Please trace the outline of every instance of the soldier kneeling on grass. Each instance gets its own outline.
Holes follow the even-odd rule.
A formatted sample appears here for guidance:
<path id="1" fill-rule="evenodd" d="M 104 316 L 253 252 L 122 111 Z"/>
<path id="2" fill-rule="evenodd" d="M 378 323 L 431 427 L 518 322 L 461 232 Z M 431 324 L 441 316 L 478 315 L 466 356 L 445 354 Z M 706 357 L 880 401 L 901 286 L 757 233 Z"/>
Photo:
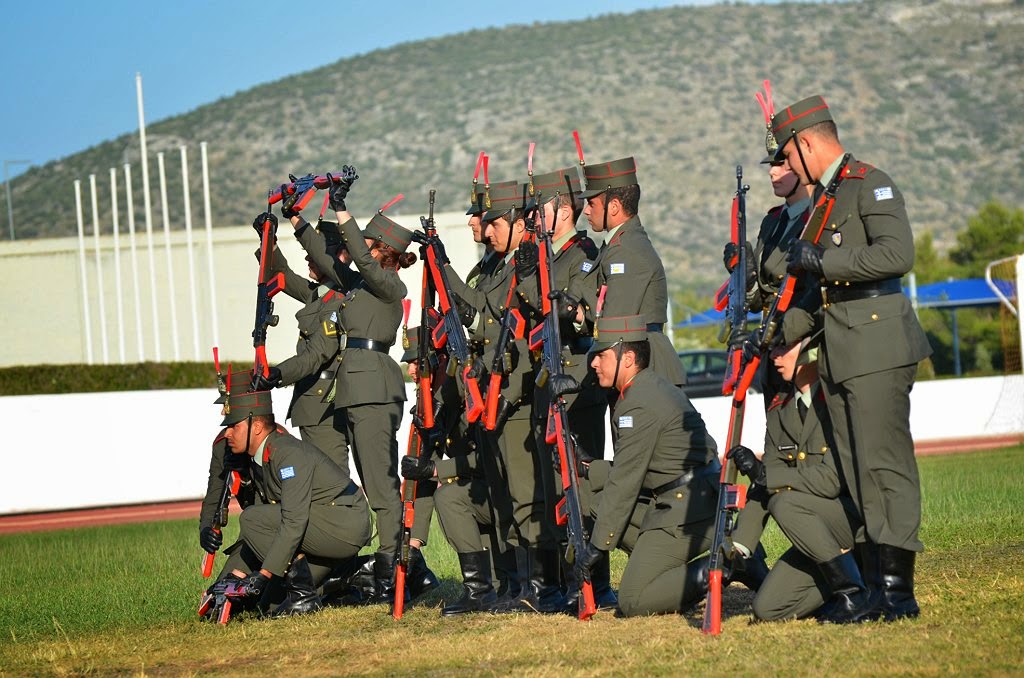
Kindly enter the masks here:
<path id="1" fill-rule="evenodd" d="M 314 446 L 293 437 L 275 423 L 269 391 L 259 391 L 229 396 L 223 423 L 229 447 L 234 454 L 247 454 L 262 470 L 267 503 L 251 506 L 242 512 L 240 520 L 240 539 L 260 561 L 259 567 L 232 586 L 231 601 L 244 607 L 259 603 L 273 577 L 283 577 L 284 600 L 273 611 L 274 616 L 308 613 L 320 609 L 322 603 L 316 589 L 334 568 L 355 557 L 371 536 L 369 509 L 363 494 L 341 469 Z"/>

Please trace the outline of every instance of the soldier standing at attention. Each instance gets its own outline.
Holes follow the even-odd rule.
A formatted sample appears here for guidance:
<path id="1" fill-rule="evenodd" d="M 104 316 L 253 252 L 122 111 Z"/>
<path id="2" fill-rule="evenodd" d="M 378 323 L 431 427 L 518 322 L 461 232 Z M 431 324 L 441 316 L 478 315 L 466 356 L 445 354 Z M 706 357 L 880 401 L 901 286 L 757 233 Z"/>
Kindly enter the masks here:
<path id="1" fill-rule="evenodd" d="M 600 250 L 593 276 L 594 283 L 588 287 L 585 302 L 577 316 L 577 322 L 582 322 L 585 308 L 588 320 L 593 321 L 598 311 L 607 316 L 643 315 L 650 338 L 651 368 L 675 386 L 685 385 L 685 371 L 672 344 L 663 332 L 667 317 L 668 292 L 664 267 L 638 217 L 638 209 L 641 193 L 636 174 L 636 163 L 631 157 L 584 167 L 586 186 L 580 197 L 586 201 L 584 212 L 593 230 L 606 233 L 606 239 Z M 598 309 L 597 299 L 602 287 L 607 287 L 603 307 Z"/>
<path id="2" fill-rule="evenodd" d="M 369 513 L 363 494 L 337 466 L 314 446 L 294 438 L 275 424 L 269 390 L 230 395 L 222 425 L 227 427 L 226 438 L 232 452 L 237 455 L 247 455 L 262 468 L 268 503 L 251 506 L 242 512 L 240 520 L 240 539 L 260 558 L 260 565 L 242 582 L 251 600 L 258 600 L 273 577 L 284 577 L 285 600 L 273 611 L 275 616 L 306 613 L 319 610 L 322 604 L 315 588 L 336 565 L 355 556 L 370 539 Z"/>
<path id="3" fill-rule="evenodd" d="M 619 607 L 624 617 L 685 611 L 706 592 L 706 581 L 701 582 L 701 561 L 689 562 L 710 547 L 717 508 L 718 467 L 716 444 L 705 428 L 703 420 L 682 391 L 649 368 L 651 350 L 645 315 L 601 318 L 592 352 L 592 363 L 601 386 L 619 392 L 610 414 L 615 457 L 595 511 L 595 526 L 585 552 L 577 555 L 589 566 L 608 556 L 607 552 L 619 546 L 641 495 L 646 491 L 653 496 L 621 581 L 618 595 Z"/>
<path id="4" fill-rule="evenodd" d="M 787 259 L 790 272 L 814 275 L 821 283 L 821 304 L 803 310 L 820 313 L 824 329 L 820 361 L 821 380 L 834 429 L 844 480 L 861 514 L 866 530 L 863 557 L 866 579 L 873 592 L 872 602 L 854 620 L 881 617 L 888 621 L 920 614 L 913 590 L 914 556 L 924 548 L 917 535 L 920 525 L 920 484 L 909 423 L 910 397 L 918 363 L 932 352 L 908 298 L 901 292 L 900 277 L 911 270 L 914 260 L 914 242 L 902 194 L 886 173 L 846 155 L 828 107 L 821 96 L 812 96 L 776 112 L 771 129 L 780 146 L 776 158 L 783 159 L 804 184 L 826 186 L 841 172 L 834 207 L 818 245 L 800 240 L 791 244 Z M 786 342 L 792 343 L 814 325 L 800 309 L 790 309 L 782 325 Z"/>
<path id="5" fill-rule="evenodd" d="M 824 621 L 842 621 L 845 615 L 863 605 L 868 594 L 852 552 L 858 519 L 852 500 L 841 486 L 831 424 L 818 378 L 817 349 L 806 340 L 772 350 L 772 363 L 786 387 L 775 396 L 767 411 L 764 456 L 759 460 L 750 449 L 740 445 L 728 452 L 740 471 L 752 479 L 746 506 L 742 511 L 732 537 L 735 548 L 748 553 L 759 538 L 770 513 L 793 545 L 778 560 L 757 591 L 753 605 L 755 618 L 764 621 L 802 618 L 816 614 Z M 826 610 L 820 607 L 832 597 Z"/>
<path id="6" fill-rule="evenodd" d="M 349 474 L 348 441 L 344 410 L 334 405 L 334 380 L 338 365 L 339 337 L 345 333 L 339 326 L 339 315 L 343 293 L 307 254 L 309 280 L 304 279 L 290 268 L 282 252 L 275 244 L 269 274 L 284 273 L 285 279 L 284 292 L 304 305 L 296 314 L 299 336 L 295 355 L 268 370 L 268 376 L 258 375 L 256 387 L 258 391 L 295 384 L 287 415 L 294 426 L 298 426 L 302 439 L 314 445 L 338 465 L 345 474 Z M 347 251 L 340 247 L 341 239 L 336 223 L 320 221 L 318 230 L 325 240 L 327 254 L 344 265 L 348 263 Z M 257 216 L 254 226 L 260 232 L 264 218 L 273 220 L 276 227 L 276 217 L 268 213 Z"/>
<path id="7" fill-rule="evenodd" d="M 401 532 L 402 506 L 399 488 L 397 432 L 406 395 L 401 369 L 388 353 L 395 340 L 403 318 L 402 301 L 408 290 L 398 275 L 398 269 L 410 267 L 417 257 L 406 250 L 411 241 L 411 232 L 387 217 L 379 209 L 362 232 L 346 208 L 345 200 L 353 180 L 332 183 L 329 196 L 331 209 L 335 211 L 342 242 L 357 270 L 342 266 L 328 254 L 325 240 L 297 214 L 288 214 L 301 244 L 315 264 L 346 291 L 341 301 L 339 320 L 346 333 L 340 338 L 339 361 L 335 384 L 335 406 L 345 408 L 349 441 L 364 490 L 375 513 L 380 546 L 374 557 L 374 573 L 378 594 L 369 602 L 390 603 L 394 593 L 394 564 Z M 422 567 L 432 580 L 436 580 L 426 567 L 416 562 L 423 558 L 418 549 L 410 555 L 410 577 Z"/>

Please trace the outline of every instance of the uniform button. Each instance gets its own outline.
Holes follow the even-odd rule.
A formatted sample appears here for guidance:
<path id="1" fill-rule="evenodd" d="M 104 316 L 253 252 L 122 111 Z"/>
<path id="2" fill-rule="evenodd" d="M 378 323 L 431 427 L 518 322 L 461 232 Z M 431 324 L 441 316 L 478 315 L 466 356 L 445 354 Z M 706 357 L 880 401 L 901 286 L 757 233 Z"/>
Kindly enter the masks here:
<path id="1" fill-rule="evenodd" d="M 683 493 L 681 492 L 677 492 L 676 494 L 676 498 L 678 499 L 682 499 L 683 497 Z"/>
<path id="2" fill-rule="evenodd" d="M 611 541 L 606 541 L 606 546 L 610 546 Z"/>
<path id="3" fill-rule="evenodd" d="M 277 502 L 275 500 L 271 500 L 270 504 L 277 504 Z"/>
<path id="4" fill-rule="evenodd" d="M 806 454 L 804 451 L 800 451 L 798 454 L 797 458 L 800 460 L 804 460 L 806 458 Z"/>
<path id="5" fill-rule="evenodd" d="M 878 320 L 878 315 L 874 313 L 872 313 L 871 318 L 873 320 Z"/>
<path id="6" fill-rule="evenodd" d="M 492 324 L 494 323 L 494 319 L 492 318 L 487 318 L 486 322 L 488 323 L 486 324 Z"/>
<path id="7" fill-rule="evenodd" d="M 452 444 L 452 440 L 449 436 L 447 439 L 446 437 L 446 443 L 447 445 L 451 445 Z"/>
<path id="8" fill-rule="evenodd" d="M 484 342 L 482 342 L 486 345 L 489 345 L 491 343 L 489 339 L 484 339 Z"/>
<path id="9" fill-rule="evenodd" d="M 782 280 L 784 276 L 784 274 L 779 274 L 778 276 L 778 280 Z"/>
<path id="10" fill-rule="evenodd" d="M 786 490 L 792 490 L 792 487 L 787 485 Z"/>
<path id="11" fill-rule="evenodd" d="M 341 306 L 342 309 L 346 308 L 346 303 L 342 303 Z"/>
<path id="12" fill-rule="evenodd" d="M 788 454 L 787 457 L 787 459 L 792 460 L 794 458 L 792 454 Z"/>
<path id="13" fill-rule="evenodd" d="M 827 446 L 823 446 L 821 449 L 821 452 L 824 453 L 828 452 L 828 448 Z"/>
<path id="14" fill-rule="evenodd" d="M 614 533 L 609 533 L 609 538 L 614 537 Z"/>
<path id="15" fill-rule="evenodd" d="M 317 391 L 317 395 L 322 395 L 323 393 L 323 389 L 318 389 Z"/>
<path id="16" fill-rule="evenodd" d="M 336 504 L 336 503 L 332 501 L 330 504 L 331 506 L 335 506 Z"/>

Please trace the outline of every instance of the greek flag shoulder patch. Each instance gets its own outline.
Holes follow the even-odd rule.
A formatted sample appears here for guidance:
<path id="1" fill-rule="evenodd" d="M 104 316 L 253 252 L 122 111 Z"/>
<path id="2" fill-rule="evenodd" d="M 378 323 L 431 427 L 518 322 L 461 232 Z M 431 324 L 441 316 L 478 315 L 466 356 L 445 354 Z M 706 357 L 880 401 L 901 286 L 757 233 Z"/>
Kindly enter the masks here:
<path id="1" fill-rule="evenodd" d="M 618 420 L 618 428 L 633 428 L 633 416 L 620 416 Z"/>
<path id="2" fill-rule="evenodd" d="M 610 274 L 625 274 L 625 263 L 610 263 Z"/>
<path id="3" fill-rule="evenodd" d="M 581 271 L 589 273 L 593 268 L 593 263 L 589 261 L 584 261 L 581 266 Z"/>
<path id="4" fill-rule="evenodd" d="M 280 469 L 280 476 L 282 481 L 291 478 L 295 476 L 295 471 L 293 466 L 288 466 Z"/>
<path id="5" fill-rule="evenodd" d="M 894 198 L 893 187 L 887 186 L 874 189 L 873 193 L 876 201 L 880 201 Z"/>

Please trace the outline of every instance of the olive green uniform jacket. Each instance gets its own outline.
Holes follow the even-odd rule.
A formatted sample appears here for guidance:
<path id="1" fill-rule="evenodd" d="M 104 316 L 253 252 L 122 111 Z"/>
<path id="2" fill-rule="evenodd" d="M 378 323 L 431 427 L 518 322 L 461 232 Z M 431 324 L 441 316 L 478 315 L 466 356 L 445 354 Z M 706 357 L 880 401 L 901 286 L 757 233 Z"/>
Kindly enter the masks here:
<path id="1" fill-rule="evenodd" d="M 592 276 L 594 282 L 586 290 L 585 296 L 588 321 L 594 322 L 597 309 L 597 300 L 601 287 L 608 285 L 601 313 L 604 318 L 642 314 L 647 322 L 651 347 L 651 368 L 672 384 L 679 386 L 685 384 L 685 371 L 672 344 L 662 330 L 667 320 L 667 303 L 668 297 L 666 277 L 662 262 L 638 218 L 634 216 L 618 227 L 600 250 L 596 267 Z"/>
<path id="2" fill-rule="evenodd" d="M 333 559 L 349 558 L 370 540 L 369 514 L 364 497 L 335 464 L 315 447 L 293 437 L 279 427 L 268 436 L 262 452 L 262 468 L 269 505 L 255 506 L 242 512 L 241 536 L 262 559 L 262 567 L 275 575 L 283 575 L 294 556 L 300 551 L 309 556 Z"/>

